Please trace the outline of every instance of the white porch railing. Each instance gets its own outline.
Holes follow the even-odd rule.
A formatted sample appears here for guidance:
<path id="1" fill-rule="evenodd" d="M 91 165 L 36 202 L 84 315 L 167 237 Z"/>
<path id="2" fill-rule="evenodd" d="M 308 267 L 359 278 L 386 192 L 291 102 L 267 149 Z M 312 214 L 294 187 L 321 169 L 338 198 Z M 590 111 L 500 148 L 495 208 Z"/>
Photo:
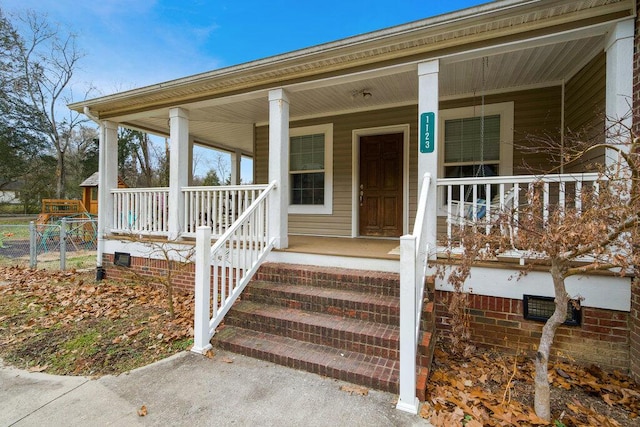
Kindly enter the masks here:
<path id="1" fill-rule="evenodd" d="M 431 175 L 427 172 L 423 178 L 414 227 L 412 234 L 402 236 L 400 240 L 400 362 L 399 385 L 400 396 L 397 405 L 397 409 L 416 414 L 418 410 L 419 401 L 416 395 L 416 358 L 420 328 L 422 309 L 429 250 L 426 233 L 426 222 L 435 218 L 427 218 L 427 202 Z"/>
<path id="2" fill-rule="evenodd" d="M 194 187 L 186 187 L 181 189 L 185 197 L 183 234 L 191 237 L 195 236 L 197 227 L 204 226 L 211 227 L 213 237 L 219 237 L 232 225 L 268 185 L 243 185 L 238 186 Z"/>
<path id="3" fill-rule="evenodd" d="M 219 324 L 273 247 L 274 238 L 269 236 L 268 215 L 271 194 L 276 185 L 275 181 L 268 185 L 264 190 L 211 247 L 211 228 L 207 226 L 198 227 L 196 234 L 194 341 L 193 352 L 205 353 L 211 346 L 209 342 Z"/>
<path id="4" fill-rule="evenodd" d="M 602 179 L 601 175 L 597 173 L 573 174 L 501 176 L 474 178 L 459 178 L 439 179 L 437 183 L 438 191 L 438 200 L 442 207 L 439 212 L 445 211 L 447 219 L 447 238 L 450 243 L 454 236 L 455 228 L 464 226 L 474 222 L 485 222 L 485 232 L 489 232 L 491 227 L 490 220 L 506 209 L 512 211 L 516 222 L 518 218 L 518 207 L 530 203 L 531 189 L 535 186 L 541 197 L 540 214 L 544 221 L 548 218 L 553 209 L 575 208 L 579 211 L 581 207 L 581 193 L 586 186 L 598 186 L 598 181 Z"/>
<path id="5" fill-rule="evenodd" d="M 243 213 L 267 186 L 263 185 L 245 185 L 241 186 L 195 187 L 186 187 L 181 190 L 184 195 L 184 218 L 180 235 L 188 237 L 195 237 L 196 228 L 200 226 L 209 226 L 214 237 L 220 237 Z M 114 198 L 112 232 L 121 233 L 129 233 L 145 235 L 168 235 L 169 213 L 168 199 L 169 195 L 169 189 L 165 187 L 157 188 L 118 188 L 111 191 Z"/>
<path id="6" fill-rule="evenodd" d="M 113 211 L 113 224 L 111 230 L 112 232 L 154 235 L 168 235 L 168 202 L 169 192 L 168 188 L 119 188 L 110 190 L 114 198 Z"/>

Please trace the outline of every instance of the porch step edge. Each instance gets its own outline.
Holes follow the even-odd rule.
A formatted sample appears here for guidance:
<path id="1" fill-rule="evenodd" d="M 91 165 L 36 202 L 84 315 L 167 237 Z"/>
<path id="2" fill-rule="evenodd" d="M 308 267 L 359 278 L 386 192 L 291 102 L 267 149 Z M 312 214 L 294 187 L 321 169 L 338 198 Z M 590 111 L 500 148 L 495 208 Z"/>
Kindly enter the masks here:
<path id="1" fill-rule="evenodd" d="M 308 285 L 327 288 L 354 290 L 383 295 L 399 296 L 399 274 L 393 273 L 354 269 L 320 267 L 311 265 L 265 262 L 256 273 L 253 280 L 297 285 Z"/>
<path id="2" fill-rule="evenodd" d="M 351 318 L 395 325 L 399 325 L 399 298 L 394 296 L 374 294 L 351 290 L 344 290 L 303 285 L 281 284 L 262 281 L 252 281 L 243 293 L 243 300 L 255 301 L 260 303 L 299 309 L 306 311 L 331 314 Z"/>
<path id="3" fill-rule="evenodd" d="M 368 356 L 361 353 L 340 350 L 327 346 L 311 343 L 277 335 L 245 329 L 227 325 L 216 334 L 212 341 L 214 345 L 227 350 L 279 364 L 379 390 L 397 393 L 399 365 L 398 361 L 375 356 Z"/>

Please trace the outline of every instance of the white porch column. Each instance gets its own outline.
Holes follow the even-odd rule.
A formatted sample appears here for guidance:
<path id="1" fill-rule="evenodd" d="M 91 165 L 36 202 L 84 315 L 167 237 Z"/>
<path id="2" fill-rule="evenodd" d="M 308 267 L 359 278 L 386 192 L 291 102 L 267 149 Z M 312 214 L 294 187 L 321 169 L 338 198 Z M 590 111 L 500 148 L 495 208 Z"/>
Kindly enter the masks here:
<path id="1" fill-rule="evenodd" d="M 97 254 L 97 266 L 102 267 L 102 256 L 104 252 L 104 237 L 109 234 L 113 224 L 113 212 L 114 200 L 111 194 L 111 190 L 117 188 L 118 184 L 118 124 L 110 121 L 103 121 L 100 126 L 99 145 L 99 166 L 98 189 L 98 231 Z"/>
<path id="2" fill-rule="evenodd" d="M 241 150 L 236 150 L 231 153 L 231 185 L 241 185 Z"/>
<path id="3" fill-rule="evenodd" d="M 431 173 L 431 178 L 426 209 L 426 232 L 430 258 L 435 258 L 436 254 L 437 220 L 437 199 L 436 194 L 438 174 L 438 150 L 437 143 L 438 139 L 439 93 L 438 89 L 439 59 L 418 64 L 418 80 L 419 84 L 418 103 L 419 142 L 418 153 L 418 196 L 421 192 L 422 180 L 425 173 Z"/>
<path id="4" fill-rule="evenodd" d="M 184 198 L 180 188 L 188 185 L 189 167 L 189 130 L 188 111 L 182 108 L 173 108 L 169 110 L 170 122 L 170 164 L 169 189 L 168 236 L 169 240 L 174 240 L 178 238 L 182 230 L 184 217 Z"/>
<path id="5" fill-rule="evenodd" d="M 633 62 L 634 20 L 629 19 L 617 23 L 607 37 L 605 48 L 606 56 L 606 129 L 608 129 L 607 142 L 611 144 L 627 143 L 630 136 L 629 129 L 631 129 L 632 119 Z M 609 149 L 606 155 L 607 165 L 612 165 L 618 162 L 617 156 Z"/>
<path id="6" fill-rule="evenodd" d="M 194 139 L 193 137 L 189 137 L 188 156 L 188 181 L 187 185 L 192 187 L 193 183 L 193 165 L 194 159 L 193 157 Z"/>
<path id="7" fill-rule="evenodd" d="M 270 182 L 277 181 L 273 199 L 276 202 L 269 205 L 269 236 L 275 238 L 274 245 L 276 249 L 288 248 L 288 216 L 289 194 L 289 178 L 288 174 L 289 154 L 289 101 L 285 89 L 274 89 L 269 92 L 269 168 L 268 176 Z"/>

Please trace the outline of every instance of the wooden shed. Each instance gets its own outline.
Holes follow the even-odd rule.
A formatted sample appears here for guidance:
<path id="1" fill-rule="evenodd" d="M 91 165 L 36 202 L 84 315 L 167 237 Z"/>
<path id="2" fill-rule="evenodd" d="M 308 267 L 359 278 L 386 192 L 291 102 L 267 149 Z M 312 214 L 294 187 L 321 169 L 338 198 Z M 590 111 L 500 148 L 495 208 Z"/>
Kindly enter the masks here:
<path id="1" fill-rule="evenodd" d="M 84 205 L 90 214 L 97 215 L 98 213 L 98 194 L 99 176 L 98 172 L 96 172 L 82 182 L 79 186 L 83 188 L 82 200 Z M 121 177 L 118 177 L 118 188 L 126 188 L 128 187 Z"/>

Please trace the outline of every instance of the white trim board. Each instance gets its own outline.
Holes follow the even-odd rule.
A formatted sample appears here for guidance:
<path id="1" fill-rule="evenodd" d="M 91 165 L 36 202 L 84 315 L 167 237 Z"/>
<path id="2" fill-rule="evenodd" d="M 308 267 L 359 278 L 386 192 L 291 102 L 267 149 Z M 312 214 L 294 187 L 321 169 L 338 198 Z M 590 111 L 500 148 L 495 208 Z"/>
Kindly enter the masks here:
<path id="1" fill-rule="evenodd" d="M 327 267 L 374 271 L 381 272 L 399 273 L 400 262 L 395 260 L 368 258 L 350 257 L 345 257 L 330 255 L 321 255 L 291 252 L 271 251 L 267 257 L 265 262 L 272 262 L 288 264 L 307 265 L 312 265 L 322 267 Z"/>
<path id="2" fill-rule="evenodd" d="M 104 254 L 113 254 L 116 252 L 123 252 L 128 253 L 133 257 L 162 260 L 166 258 L 160 249 L 161 245 L 172 249 L 166 254 L 173 260 L 184 262 L 186 256 L 193 252 L 195 241 L 191 244 L 187 243 L 167 242 L 151 242 L 142 240 L 140 241 L 132 241 L 111 236 L 105 240 L 105 245 Z"/>
<path id="3" fill-rule="evenodd" d="M 554 297 L 553 283 L 550 274 L 546 272 L 533 271 L 518 280 L 519 269 L 472 267 L 471 274 L 465 284 L 464 289 L 474 294 L 522 300 L 524 294 Z M 631 279 L 623 277 L 596 275 L 574 276 L 567 279 L 566 284 L 567 291 L 571 297 L 583 296 L 582 306 L 629 312 L 631 304 Z M 436 290 L 453 291 L 453 287 L 447 282 L 449 274 L 448 272 L 443 279 L 436 279 Z"/>

